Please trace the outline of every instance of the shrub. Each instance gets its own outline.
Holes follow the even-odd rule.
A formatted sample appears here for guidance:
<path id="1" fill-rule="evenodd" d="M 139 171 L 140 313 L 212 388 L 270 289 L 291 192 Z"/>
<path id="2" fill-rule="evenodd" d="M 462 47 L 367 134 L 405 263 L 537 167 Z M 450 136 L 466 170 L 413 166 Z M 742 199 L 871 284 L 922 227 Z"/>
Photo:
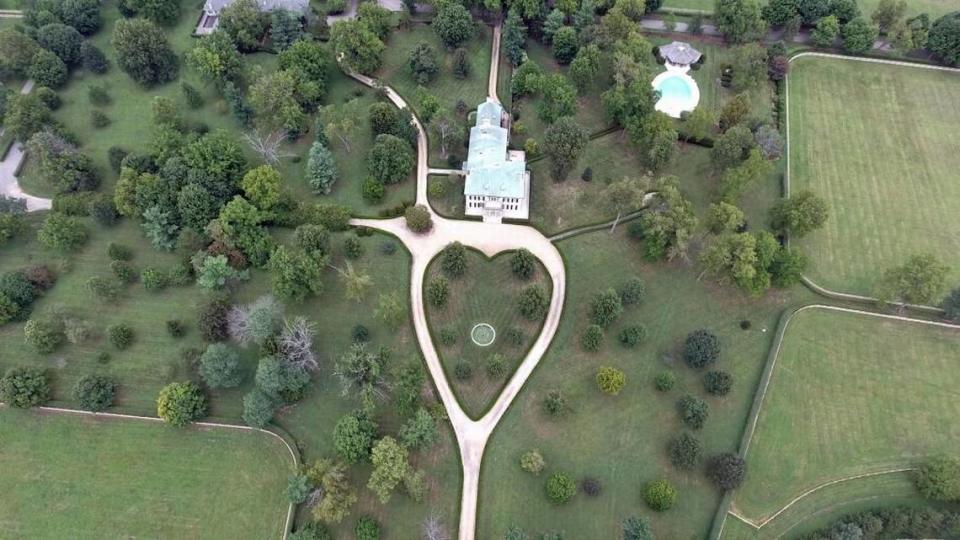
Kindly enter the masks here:
<path id="1" fill-rule="evenodd" d="M 157 400 L 157 415 L 170 425 L 181 427 L 201 418 L 207 414 L 207 401 L 199 386 L 191 382 L 175 382 L 169 384 L 162 389 Z"/>
<path id="2" fill-rule="evenodd" d="M 340 419 L 334 427 L 333 436 L 334 449 L 342 459 L 351 464 L 369 460 L 374 441 L 377 437 L 377 424 L 365 413 L 361 411 L 356 411 L 346 415 Z"/>
<path id="3" fill-rule="evenodd" d="M 720 343 L 718 337 L 704 329 L 698 329 L 688 335 L 685 342 L 683 355 L 686 362 L 691 368 L 697 369 L 701 369 L 712 364 L 718 359 L 720 352 Z"/>
<path id="4" fill-rule="evenodd" d="M 48 215 L 38 233 L 38 240 L 47 247 L 61 251 L 75 251 L 87 241 L 88 237 L 86 226 L 76 218 L 56 213 Z"/>
<path id="5" fill-rule="evenodd" d="M 97 109 L 92 109 L 90 112 L 90 117 L 91 125 L 95 128 L 100 129 L 105 127 L 109 125 L 111 121 L 107 115 L 101 111 Z"/>
<path id="6" fill-rule="evenodd" d="M 361 182 L 361 193 L 364 200 L 370 204 L 376 204 L 382 201 L 386 193 L 386 189 L 384 184 L 376 179 L 368 176 Z"/>
<path id="7" fill-rule="evenodd" d="M 166 328 L 169 335 L 174 338 L 180 338 L 185 335 L 187 330 L 186 325 L 182 321 L 174 319 L 175 320 L 166 320 Z"/>
<path id="8" fill-rule="evenodd" d="M 642 325 L 625 327 L 620 333 L 619 340 L 622 345 L 627 348 L 632 348 L 644 342 L 647 334 L 646 328 Z"/>
<path id="9" fill-rule="evenodd" d="M 463 48 L 457 48 L 453 54 L 453 61 L 452 72 L 456 78 L 463 79 L 469 77 L 471 70 L 471 65 L 468 52 Z"/>
<path id="10" fill-rule="evenodd" d="M 109 342 L 118 350 L 123 350 L 127 348 L 133 343 L 134 337 L 134 331 L 129 325 L 122 323 L 107 326 L 107 334 Z"/>
<path id="11" fill-rule="evenodd" d="M 441 254 L 441 269 L 449 278 L 457 278 L 465 274 L 467 269 L 466 250 L 464 246 L 457 241 L 445 247 Z"/>
<path id="12" fill-rule="evenodd" d="M 518 328 L 511 328 L 506 331 L 505 336 L 507 343 L 514 347 L 519 347 L 523 345 L 525 338 L 524 334 L 522 330 Z"/>
<path id="13" fill-rule="evenodd" d="M 133 253 L 131 249 L 124 245 L 111 242 L 108 246 L 108 255 L 111 260 L 117 260 L 128 261 L 133 258 Z"/>
<path id="14" fill-rule="evenodd" d="M 602 490 L 602 484 L 597 478 L 588 477 L 581 480 L 580 486 L 582 491 L 587 495 L 591 497 L 595 497 L 600 495 Z"/>
<path id="15" fill-rule="evenodd" d="M 586 351 L 591 352 L 595 352 L 599 350 L 603 342 L 604 336 L 603 330 L 599 325 L 591 324 L 585 330 L 581 337 L 581 347 Z"/>
<path id="16" fill-rule="evenodd" d="M 567 474 L 558 472 L 551 475 L 546 481 L 545 488 L 548 500 L 555 504 L 562 504 L 568 502 L 576 492 L 576 484 Z"/>
<path id="17" fill-rule="evenodd" d="M 745 462 L 739 455 L 732 453 L 722 453 L 711 458 L 707 465 L 707 477 L 718 487 L 724 491 L 735 489 L 742 483 L 746 470 Z"/>
<path id="18" fill-rule="evenodd" d="M 645 296 L 645 287 L 643 281 L 638 277 L 632 277 L 622 284 L 619 289 L 619 293 L 622 304 L 625 306 L 640 304 L 643 300 Z"/>
<path id="19" fill-rule="evenodd" d="M 675 374 L 671 371 L 664 371 L 657 375 L 655 379 L 655 386 L 658 391 L 665 392 L 672 390 L 676 384 L 677 378 Z"/>
<path id="20" fill-rule="evenodd" d="M 77 381 L 73 390 L 73 397 L 83 409 L 96 412 L 105 410 L 112 405 L 117 385 L 114 380 L 106 376 L 90 375 L 86 375 Z"/>
<path id="21" fill-rule="evenodd" d="M 354 528 L 354 535 L 356 540 L 379 540 L 381 532 L 380 529 L 380 525 L 372 517 L 366 516 L 362 516 L 358 520 Z"/>
<path id="22" fill-rule="evenodd" d="M 407 208 L 404 215 L 407 227 L 412 231 L 416 233 L 423 233 L 429 231 L 432 227 L 432 218 L 430 213 L 426 206 L 422 205 L 415 205 Z"/>
<path id="23" fill-rule="evenodd" d="M 108 105 L 111 101 L 110 96 L 104 86 L 95 85 L 91 85 L 88 89 L 87 95 L 90 103 L 96 106 L 103 106 Z"/>
<path id="24" fill-rule="evenodd" d="M 919 492 L 928 499 L 936 501 L 951 502 L 960 502 L 960 459 L 948 456 L 937 456 L 928 459 L 918 467 L 913 478 Z"/>
<path id="25" fill-rule="evenodd" d="M 363 245 L 358 238 L 351 236 L 345 239 L 343 243 L 343 251 L 345 256 L 350 259 L 358 259 L 363 255 L 364 251 Z"/>
<path id="26" fill-rule="evenodd" d="M 440 276 L 430 281 L 427 286 L 427 297 L 431 304 L 438 307 L 441 307 L 445 305 L 448 299 L 450 291 L 449 281 L 444 276 Z"/>
<path id="27" fill-rule="evenodd" d="M 112 199 L 107 194 L 103 194 L 92 197 L 88 203 L 87 212 L 92 217 L 101 225 L 107 227 L 113 226 L 120 217 Z"/>
<path id="28" fill-rule="evenodd" d="M 702 428 L 708 418 L 709 412 L 709 407 L 707 403 L 701 399 L 688 394 L 681 398 L 677 404 L 679 413 L 684 424 L 693 429 L 698 430 Z"/>
<path id="29" fill-rule="evenodd" d="M 8 369 L 0 380 L 0 400 L 11 406 L 22 408 L 28 408 L 42 405 L 50 399 L 51 390 L 43 369 L 29 367 L 17 367 Z"/>
<path id="30" fill-rule="evenodd" d="M 352 328 L 351 333 L 352 341 L 356 343 L 363 343 L 369 341 L 370 337 L 369 331 L 364 325 L 358 324 Z"/>
<path id="31" fill-rule="evenodd" d="M 595 295 L 591 304 L 591 319 L 597 326 L 606 327 L 616 320 L 623 311 L 623 306 L 620 295 L 614 289 L 610 288 L 605 291 L 600 292 Z"/>
<path id="32" fill-rule="evenodd" d="M 515 276 L 523 280 L 529 280 L 535 272 L 536 268 L 536 261 L 534 256 L 527 249 L 520 249 L 511 256 L 510 263 L 511 269 Z"/>
<path id="33" fill-rule="evenodd" d="M 455 377 L 459 380 L 464 381 L 468 380 L 472 378 L 472 367 L 468 362 L 464 361 L 460 361 L 455 365 L 454 369 L 454 373 Z"/>
<path id="34" fill-rule="evenodd" d="M 549 299 L 545 290 L 541 285 L 529 285 L 522 290 L 518 298 L 518 304 L 519 310 L 522 316 L 530 320 L 534 320 L 539 319 L 545 316 L 549 308 Z"/>
<path id="35" fill-rule="evenodd" d="M 665 511 L 671 508 L 675 504 L 677 496 L 676 489 L 666 480 L 657 480 L 647 484 L 644 488 L 643 493 L 643 498 L 648 507 L 656 511 Z"/>
<path id="36" fill-rule="evenodd" d="M 678 468 L 686 470 L 691 469 L 696 465 L 700 458 L 702 451 L 702 446 L 699 440 L 689 433 L 683 433 L 669 442 L 668 449 L 671 463 Z"/>
<path id="37" fill-rule="evenodd" d="M 486 362 L 486 369 L 487 375 L 491 378 L 497 379 L 502 377 L 506 374 L 507 368 L 505 357 L 499 353 L 495 353 L 488 358 Z"/>
<path id="38" fill-rule="evenodd" d="M 199 359 L 200 364 L 199 371 L 205 383 L 211 388 L 230 388 L 238 386 L 242 380 L 242 375 L 240 367 L 239 354 L 225 343 L 215 343 L 208 346 Z"/>
<path id="39" fill-rule="evenodd" d="M 52 287 L 56 281 L 56 276 L 48 266 L 43 264 L 37 264 L 26 267 L 19 273 L 38 290 L 46 290 Z"/>
<path id="40" fill-rule="evenodd" d="M 581 179 L 585 182 L 591 182 L 593 178 L 593 172 L 591 167 L 586 167 L 583 171 L 581 175 Z"/>
<path id="41" fill-rule="evenodd" d="M 548 393 L 543 402 L 544 410 L 550 415 L 555 417 L 564 415 L 569 409 L 566 398 L 560 390 L 554 390 L 548 391 Z"/>
<path id="42" fill-rule="evenodd" d="M 88 70 L 96 74 L 102 74 L 109 70 L 109 62 L 106 58 L 103 52 L 89 41 L 84 41 L 80 47 L 80 54 L 83 67 Z"/>
<path id="43" fill-rule="evenodd" d="M 622 371 L 615 368 L 605 366 L 598 369 L 596 377 L 596 381 L 599 389 L 604 393 L 610 395 L 617 395 L 622 389 L 626 381 L 625 375 Z"/>
<path id="44" fill-rule="evenodd" d="M 520 459 L 520 465 L 523 470 L 532 474 L 537 475 L 545 468 L 546 464 L 542 455 L 538 449 L 532 449 L 523 454 Z"/>
<path id="45" fill-rule="evenodd" d="M 125 283 L 131 283 L 137 280 L 138 276 L 135 268 L 130 262 L 115 260 L 110 262 L 110 268 L 111 272 L 116 278 Z"/>
<path id="46" fill-rule="evenodd" d="M 63 325 L 51 319 L 31 319 L 25 324 L 24 331 L 26 342 L 40 354 L 48 354 L 57 349 L 64 340 L 65 337 Z"/>
<path id="47" fill-rule="evenodd" d="M 706 374 L 704 378 L 704 383 L 705 389 L 709 394 L 717 396 L 725 396 L 730 390 L 733 383 L 733 379 L 732 375 L 724 371 L 718 371 L 711 371 Z"/>
<path id="48" fill-rule="evenodd" d="M 62 103 L 61 99 L 57 93 L 51 89 L 46 87 L 40 87 L 35 90 L 35 92 L 38 98 L 51 110 L 56 110 L 60 107 Z"/>
<path id="49" fill-rule="evenodd" d="M 228 303 L 224 300 L 219 298 L 215 298 L 202 305 L 198 314 L 198 327 L 204 340 L 208 342 L 217 342 L 226 340 L 229 336 L 227 315 L 230 307 Z"/>
<path id="50" fill-rule="evenodd" d="M 156 291 L 164 289 L 168 284 L 168 277 L 166 273 L 158 268 L 148 267 L 142 270 L 140 277 L 145 289 L 149 291 Z"/>
<path id="51" fill-rule="evenodd" d="M 441 344 L 448 347 L 454 345 L 457 341 L 458 337 L 458 333 L 452 328 L 444 328 L 440 330 L 440 334 L 439 339 Z"/>

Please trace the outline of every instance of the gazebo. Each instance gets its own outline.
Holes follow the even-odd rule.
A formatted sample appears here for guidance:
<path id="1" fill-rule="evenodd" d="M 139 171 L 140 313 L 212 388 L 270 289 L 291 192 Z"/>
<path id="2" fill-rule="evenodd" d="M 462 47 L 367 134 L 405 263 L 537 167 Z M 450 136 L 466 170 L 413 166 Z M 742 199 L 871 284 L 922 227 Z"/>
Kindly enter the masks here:
<path id="1" fill-rule="evenodd" d="M 677 66 L 688 66 L 694 64 L 701 59 L 702 54 L 688 43 L 676 41 L 671 42 L 673 43 L 659 47 L 659 55 L 663 58 L 670 64 Z"/>

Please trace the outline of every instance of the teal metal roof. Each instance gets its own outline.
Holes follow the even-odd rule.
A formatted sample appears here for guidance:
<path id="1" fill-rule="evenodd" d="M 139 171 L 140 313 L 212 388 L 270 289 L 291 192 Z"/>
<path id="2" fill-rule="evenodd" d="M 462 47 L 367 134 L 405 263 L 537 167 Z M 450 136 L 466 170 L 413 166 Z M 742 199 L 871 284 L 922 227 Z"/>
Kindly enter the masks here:
<path id="1" fill-rule="evenodd" d="M 491 196 L 517 198 L 524 198 L 524 180 L 525 160 L 507 161 L 507 150 L 509 131 L 500 125 L 503 109 L 500 104 L 489 98 L 477 108 L 476 125 L 471 128 L 468 155 L 463 167 L 467 174 L 464 189 L 465 195 Z"/>

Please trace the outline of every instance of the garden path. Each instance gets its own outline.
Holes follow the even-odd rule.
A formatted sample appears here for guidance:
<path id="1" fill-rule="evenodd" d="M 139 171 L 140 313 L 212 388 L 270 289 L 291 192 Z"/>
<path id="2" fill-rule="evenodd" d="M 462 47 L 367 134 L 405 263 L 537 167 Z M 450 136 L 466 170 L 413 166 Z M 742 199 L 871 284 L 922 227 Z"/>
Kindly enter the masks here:
<path id="1" fill-rule="evenodd" d="M 377 229 L 396 236 L 408 249 L 412 256 L 410 295 L 416 336 L 427 366 L 456 435 L 463 468 L 461 510 L 458 536 L 460 540 L 473 540 L 475 536 L 478 490 L 482 456 L 490 435 L 547 350 L 558 327 L 564 303 L 566 278 L 562 257 L 551 241 L 534 228 L 524 225 L 487 223 L 443 218 L 433 211 L 427 198 L 428 158 L 429 149 L 426 133 L 417 117 L 412 120 L 418 132 L 418 146 L 416 203 L 427 208 L 431 215 L 433 226 L 427 233 L 417 234 L 407 229 L 404 217 L 386 220 L 368 219 L 353 219 L 350 224 Z M 489 257 L 504 251 L 526 248 L 542 262 L 552 281 L 551 303 L 540 334 L 490 409 L 478 420 L 471 419 L 459 404 L 446 376 L 431 337 L 423 302 L 424 277 L 429 263 L 446 245 L 456 241 L 479 250 Z M 348 75 L 371 87 L 382 87 L 391 101 L 398 107 L 407 108 L 405 100 L 391 88 L 371 78 L 352 71 L 340 64 Z M 489 97 L 496 98 L 499 40 L 493 39 L 489 88 L 494 93 Z M 494 36 L 500 36 L 499 24 L 494 30 Z"/>
<path id="2" fill-rule="evenodd" d="M 21 167 L 25 154 L 23 146 L 20 142 L 14 142 L 4 158 L 0 163 L 0 195 L 12 198 L 25 200 L 28 212 L 51 209 L 52 205 L 52 199 L 35 197 L 25 193 L 20 186 L 17 179 L 17 175 Z M 32 79 L 26 81 L 21 89 L 21 94 L 29 94 L 35 84 Z M 0 136 L 5 131 L 0 129 Z"/>

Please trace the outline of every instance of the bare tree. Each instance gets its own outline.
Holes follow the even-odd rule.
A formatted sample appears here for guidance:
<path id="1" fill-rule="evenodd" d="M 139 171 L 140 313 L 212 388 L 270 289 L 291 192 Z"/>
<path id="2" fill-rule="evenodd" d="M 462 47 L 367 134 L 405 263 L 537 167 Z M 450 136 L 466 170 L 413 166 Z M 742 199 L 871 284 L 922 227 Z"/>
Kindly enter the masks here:
<path id="1" fill-rule="evenodd" d="M 306 371 L 316 370 L 319 364 L 313 351 L 313 341 L 315 333 L 315 326 L 303 317 L 297 317 L 291 322 L 285 320 L 285 325 L 280 337 L 279 344 L 280 353 L 286 360 L 290 364 Z"/>
<path id="2" fill-rule="evenodd" d="M 448 111 L 444 109 L 434 115 L 429 124 L 430 129 L 439 137 L 442 157 L 447 157 L 449 147 L 455 145 L 463 140 L 464 130 L 458 120 Z"/>
<path id="3" fill-rule="evenodd" d="M 430 514 L 425 519 L 422 525 L 423 529 L 423 540 L 450 540 L 450 537 L 445 527 L 442 522 L 438 512 L 436 510 L 432 510 Z"/>
<path id="4" fill-rule="evenodd" d="M 281 151 L 281 146 L 285 139 L 285 135 L 282 130 L 277 130 L 265 133 L 258 130 L 254 130 L 243 134 L 244 141 L 268 164 L 273 165 L 278 164 L 281 158 L 293 156 L 292 153 Z"/>
<path id="5" fill-rule="evenodd" d="M 228 333 L 235 342 L 242 346 L 246 346 L 252 342 L 260 344 L 275 334 L 279 327 L 284 307 L 271 295 L 264 295 L 247 305 L 237 305 L 232 307 L 227 315 Z"/>

